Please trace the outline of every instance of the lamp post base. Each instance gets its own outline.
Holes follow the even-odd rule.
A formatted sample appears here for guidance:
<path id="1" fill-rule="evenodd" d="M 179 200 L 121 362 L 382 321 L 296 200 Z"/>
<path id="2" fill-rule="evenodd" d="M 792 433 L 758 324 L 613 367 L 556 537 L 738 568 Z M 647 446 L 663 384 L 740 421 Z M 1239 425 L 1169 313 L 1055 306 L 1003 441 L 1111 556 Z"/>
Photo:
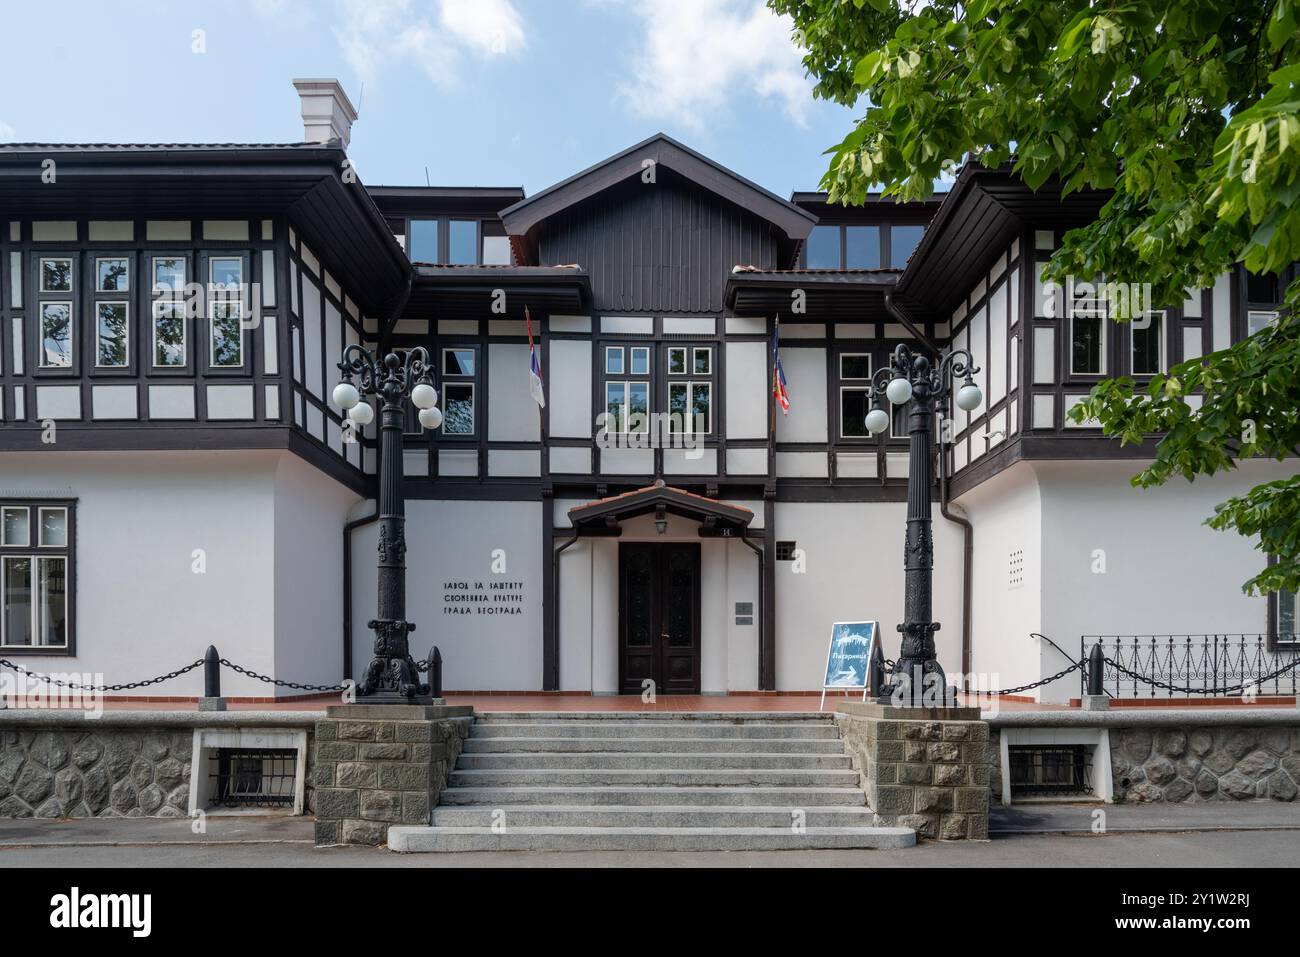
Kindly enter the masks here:
<path id="1" fill-rule="evenodd" d="M 921 708 L 950 708 L 956 706 L 956 691 L 947 684 L 945 673 L 936 659 L 900 659 L 879 691 L 876 701 L 900 707 Z"/>

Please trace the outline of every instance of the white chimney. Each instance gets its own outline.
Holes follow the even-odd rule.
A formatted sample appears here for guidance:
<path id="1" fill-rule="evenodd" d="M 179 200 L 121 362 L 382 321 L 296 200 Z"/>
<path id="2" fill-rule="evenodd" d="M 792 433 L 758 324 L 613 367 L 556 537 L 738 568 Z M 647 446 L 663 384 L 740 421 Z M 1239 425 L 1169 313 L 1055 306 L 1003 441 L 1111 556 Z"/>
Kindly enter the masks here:
<path id="1" fill-rule="evenodd" d="M 300 96 L 301 111 L 304 127 L 304 142 L 326 143 L 337 139 L 345 149 L 349 146 L 352 123 L 357 119 L 357 112 L 337 79 L 294 79 L 293 84 Z"/>

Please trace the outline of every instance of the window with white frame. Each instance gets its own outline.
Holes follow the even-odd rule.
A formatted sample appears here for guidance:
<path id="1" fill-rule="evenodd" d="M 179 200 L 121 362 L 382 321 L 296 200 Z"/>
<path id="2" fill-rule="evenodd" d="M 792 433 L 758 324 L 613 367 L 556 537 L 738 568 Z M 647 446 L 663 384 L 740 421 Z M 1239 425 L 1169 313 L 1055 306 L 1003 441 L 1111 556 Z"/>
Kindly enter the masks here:
<path id="1" fill-rule="evenodd" d="M 48 369 L 71 368 L 73 363 L 74 338 L 73 333 L 73 303 L 69 301 L 41 301 L 40 306 L 40 334 L 39 367 Z"/>
<path id="2" fill-rule="evenodd" d="M 870 435 L 865 424 L 865 417 L 872 407 L 871 386 L 872 361 L 869 352 L 841 352 L 838 357 L 840 420 L 840 439 L 868 439 Z"/>
<path id="3" fill-rule="evenodd" d="M 1154 375 L 1165 372 L 1166 367 L 1165 339 L 1166 312 L 1157 310 L 1145 313 L 1131 320 L 1131 371 L 1133 375 Z"/>
<path id="4" fill-rule="evenodd" d="M 126 257 L 104 257 L 96 259 L 96 292 L 126 293 L 130 291 L 130 260 Z"/>
<path id="5" fill-rule="evenodd" d="M 1247 312 L 1247 327 L 1248 335 L 1253 335 L 1263 330 L 1276 321 L 1278 313 L 1274 311 L 1258 310 L 1252 310 Z"/>
<path id="6" fill-rule="evenodd" d="M 440 430 L 445 437 L 469 437 L 474 435 L 476 429 L 475 403 L 477 363 L 476 349 L 472 346 L 456 346 L 443 349 L 441 362 L 443 381 L 442 409 L 444 418 Z"/>
<path id="7" fill-rule="evenodd" d="M 184 298 L 188 281 L 188 260 L 183 256 L 153 256 L 150 265 L 151 293 L 153 297 L 151 305 L 151 364 L 156 369 L 184 368 L 188 361 L 188 323 L 190 311 Z"/>
<path id="8" fill-rule="evenodd" d="M 242 257 L 214 257 L 208 260 L 209 276 L 209 364 L 215 368 L 241 368 L 244 364 L 243 339 L 244 307 L 244 261 Z"/>
<path id="9" fill-rule="evenodd" d="M 667 395 L 670 432 L 691 435 L 708 435 L 712 433 L 714 388 L 713 379 L 713 348 L 709 346 L 690 345 L 667 347 Z"/>
<path id="10" fill-rule="evenodd" d="M 96 356 L 95 363 L 97 368 L 123 368 L 129 366 L 129 303 L 125 301 L 97 301 L 95 309 L 96 317 Z"/>
<path id="11" fill-rule="evenodd" d="M 9 649 L 68 649 L 70 641 L 69 617 L 73 593 L 71 579 L 71 550 L 73 538 L 73 507 L 70 503 L 20 502 L 0 502 L 0 646 Z"/>
<path id="12" fill-rule="evenodd" d="M 41 258 L 39 264 L 39 291 L 43 293 L 71 293 L 73 289 L 73 260 L 69 258 Z"/>
<path id="13" fill-rule="evenodd" d="M 650 375 L 651 371 L 651 346 L 624 344 L 607 344 L 603 348 L 605 431 L 613 434 L 648 433 L 651 395 Z"/>

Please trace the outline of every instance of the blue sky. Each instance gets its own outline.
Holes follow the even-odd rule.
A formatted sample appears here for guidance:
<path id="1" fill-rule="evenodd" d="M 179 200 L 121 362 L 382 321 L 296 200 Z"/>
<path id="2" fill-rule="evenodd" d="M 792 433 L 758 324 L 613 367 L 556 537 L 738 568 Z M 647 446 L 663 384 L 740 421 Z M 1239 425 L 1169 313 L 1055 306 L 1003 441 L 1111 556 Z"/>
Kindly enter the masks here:
<path id="1" fill-rule="evenodd" d="M 184 0 L 45 0 L 6 6 L 0 40 L 0 140 L 27 142 L 286 142 L 302 137 L 293 77 L 339 77 L 360 111 L 349 153 L 365 183 L 423 185 L 426 172 L 434 185 L 524 186 L 530 194 L 661 130 L 778 193 L 815 188 L 826 165 L 822 153 L 851 127 L 853 112 L 813 99 L 786 22 L 777 19 L 757 0 L 227 0 L 201 3 Z"/>

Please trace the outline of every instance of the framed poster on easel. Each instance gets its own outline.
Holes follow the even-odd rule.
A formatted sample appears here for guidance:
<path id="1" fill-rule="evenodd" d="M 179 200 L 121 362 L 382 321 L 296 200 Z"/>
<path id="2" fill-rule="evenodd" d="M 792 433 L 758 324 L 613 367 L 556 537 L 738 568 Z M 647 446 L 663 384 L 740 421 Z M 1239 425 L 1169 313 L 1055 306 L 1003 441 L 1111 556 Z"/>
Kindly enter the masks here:
<path id="1" fill-rule="evenodd" d="M 879 621 L 863 622 L 845 622 L 833 624 L 824 674 L 820 711 L 824 709 L 825 699 L 827 690 L 855 691 L 861 688 L 864 701 L 867 694 L 870 663 L 876 644 L 879 640 Z"/>

